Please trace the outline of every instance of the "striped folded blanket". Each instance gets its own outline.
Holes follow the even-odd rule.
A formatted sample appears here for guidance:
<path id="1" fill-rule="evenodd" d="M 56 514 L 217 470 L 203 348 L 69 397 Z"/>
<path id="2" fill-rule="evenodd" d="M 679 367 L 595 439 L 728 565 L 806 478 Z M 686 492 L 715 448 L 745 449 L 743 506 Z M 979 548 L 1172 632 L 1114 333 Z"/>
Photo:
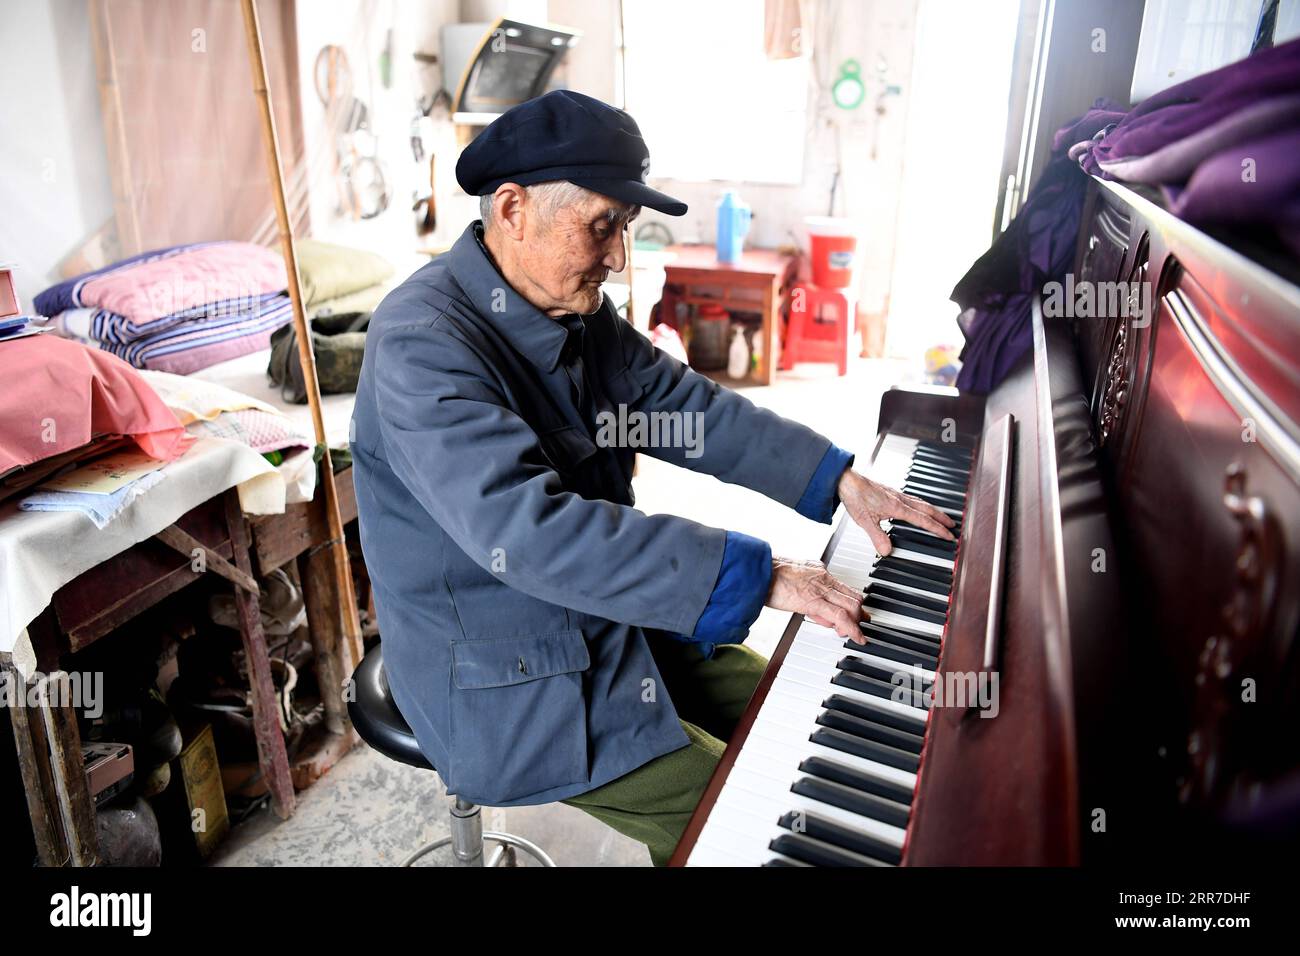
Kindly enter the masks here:
<path id="1" fill-rule="evenodd" d="M 292 320 L 291 300 L 287 294 L 277 293 L 262 296 L 254 305 L 220 314 L 184 317 L 142 335 L 126 327 L 122 315 L 98 309 L 72 309 L 59 314 L 53 321 L 54 331 L 63 336 L 96 346 L 123 359 L 136 368 L 188 374 L 221 362 L 269 347 L 271 334 Z"/>
<path id="2" fill-rule="evenodd" d="M 183 245 L 149 251 L 52 286 L 34 298 L 37 311 L 53 318 L 52 328 L 60 334 L 111 352 L 136 367 L 186 374 L 232 358 L 268 347 L 270 334 L 291 320 L 285 270 L 279 252 L 251 243 L 219 241 Z"/>

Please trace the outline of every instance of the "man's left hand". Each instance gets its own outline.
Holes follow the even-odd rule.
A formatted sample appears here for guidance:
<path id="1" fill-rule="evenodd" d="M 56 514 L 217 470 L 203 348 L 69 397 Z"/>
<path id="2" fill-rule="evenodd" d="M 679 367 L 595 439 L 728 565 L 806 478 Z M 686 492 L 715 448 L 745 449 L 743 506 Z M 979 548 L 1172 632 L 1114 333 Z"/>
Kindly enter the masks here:
<path id="1" fill-rule="evenodd" d="M 891 553 L 893 545 L 879 524 L 885 519 L 900 519 L 934 534 L 946 540 L 955 540 L 949 530 L 956 523 L 947 514 L 918 498 L 872 481 L 849 468 L 845 470 L 838 483 L 837 491 L 849 514 L 867 533 L 878 552 L 882 557 Z"/>

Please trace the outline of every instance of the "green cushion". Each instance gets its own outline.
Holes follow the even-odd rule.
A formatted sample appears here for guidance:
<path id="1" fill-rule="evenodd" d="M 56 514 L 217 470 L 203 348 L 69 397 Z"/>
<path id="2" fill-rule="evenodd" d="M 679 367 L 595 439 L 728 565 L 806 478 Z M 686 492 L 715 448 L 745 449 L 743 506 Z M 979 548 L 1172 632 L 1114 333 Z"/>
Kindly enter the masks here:
<path id="1" fill-rule="evenodd" d="M 383 257 L 373 253 L 311 239 L 295 240 L 295 246 L 305 306 L 310 306 L 373 286 L 387 280 L 394 272 L 392 265 Z"/>

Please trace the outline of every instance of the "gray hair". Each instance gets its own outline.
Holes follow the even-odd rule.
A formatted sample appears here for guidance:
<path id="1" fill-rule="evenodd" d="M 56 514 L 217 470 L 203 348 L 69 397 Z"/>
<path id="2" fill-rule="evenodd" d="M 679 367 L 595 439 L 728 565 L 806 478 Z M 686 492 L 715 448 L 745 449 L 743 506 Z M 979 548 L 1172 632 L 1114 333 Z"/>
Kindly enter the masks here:
<path id="1" fill-rule="evenodd" d="M 542 216 L 549 221 L 560 208 L 569 205 L 576 205 L 591 193 L 586 188 L 564 180 L 554 180 L 523 187 L 530 200 L 536 202 Z M 479 203 L 480 216 L 486 228 L 491 226 L 493 219 L 494 193 L 480 196 Z M 639 206 L 625 205 L 622 210 L 615 209 L 610 211 L 610 218 L 612 222 L 628 220 L 639 211 Z"/>

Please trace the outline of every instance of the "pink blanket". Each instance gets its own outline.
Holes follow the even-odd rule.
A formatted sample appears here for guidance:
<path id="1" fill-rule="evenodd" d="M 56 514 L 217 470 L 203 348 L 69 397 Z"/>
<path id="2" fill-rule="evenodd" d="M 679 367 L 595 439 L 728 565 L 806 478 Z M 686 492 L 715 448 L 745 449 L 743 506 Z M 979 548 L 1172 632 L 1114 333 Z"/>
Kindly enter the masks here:
<path id="1" fill-rule="evenodd" d="M 286 290 L 288 281 L 280 252 L 251 243 L 223 242 L 198 247 L 170 256 L 149 261 L 88 280 L 78 293 L 82 304 L 126 316 L 137 322 L 170 315 L 205 304 L 243 299 L 253 305 L 265 294 Z"/>
<path id="2" fill-rule="evenodd" d="M 3 365 L 4 388 L 0 388 L 0 474 L 84 445 L 98 434 L 129 435 L 150 457 L 166 461 L 180 457 L 193 441 L 176 417 L 135 369 L 111 354 L 47 334 L 33 336 L 0 344 L 0 361 Z"/>

